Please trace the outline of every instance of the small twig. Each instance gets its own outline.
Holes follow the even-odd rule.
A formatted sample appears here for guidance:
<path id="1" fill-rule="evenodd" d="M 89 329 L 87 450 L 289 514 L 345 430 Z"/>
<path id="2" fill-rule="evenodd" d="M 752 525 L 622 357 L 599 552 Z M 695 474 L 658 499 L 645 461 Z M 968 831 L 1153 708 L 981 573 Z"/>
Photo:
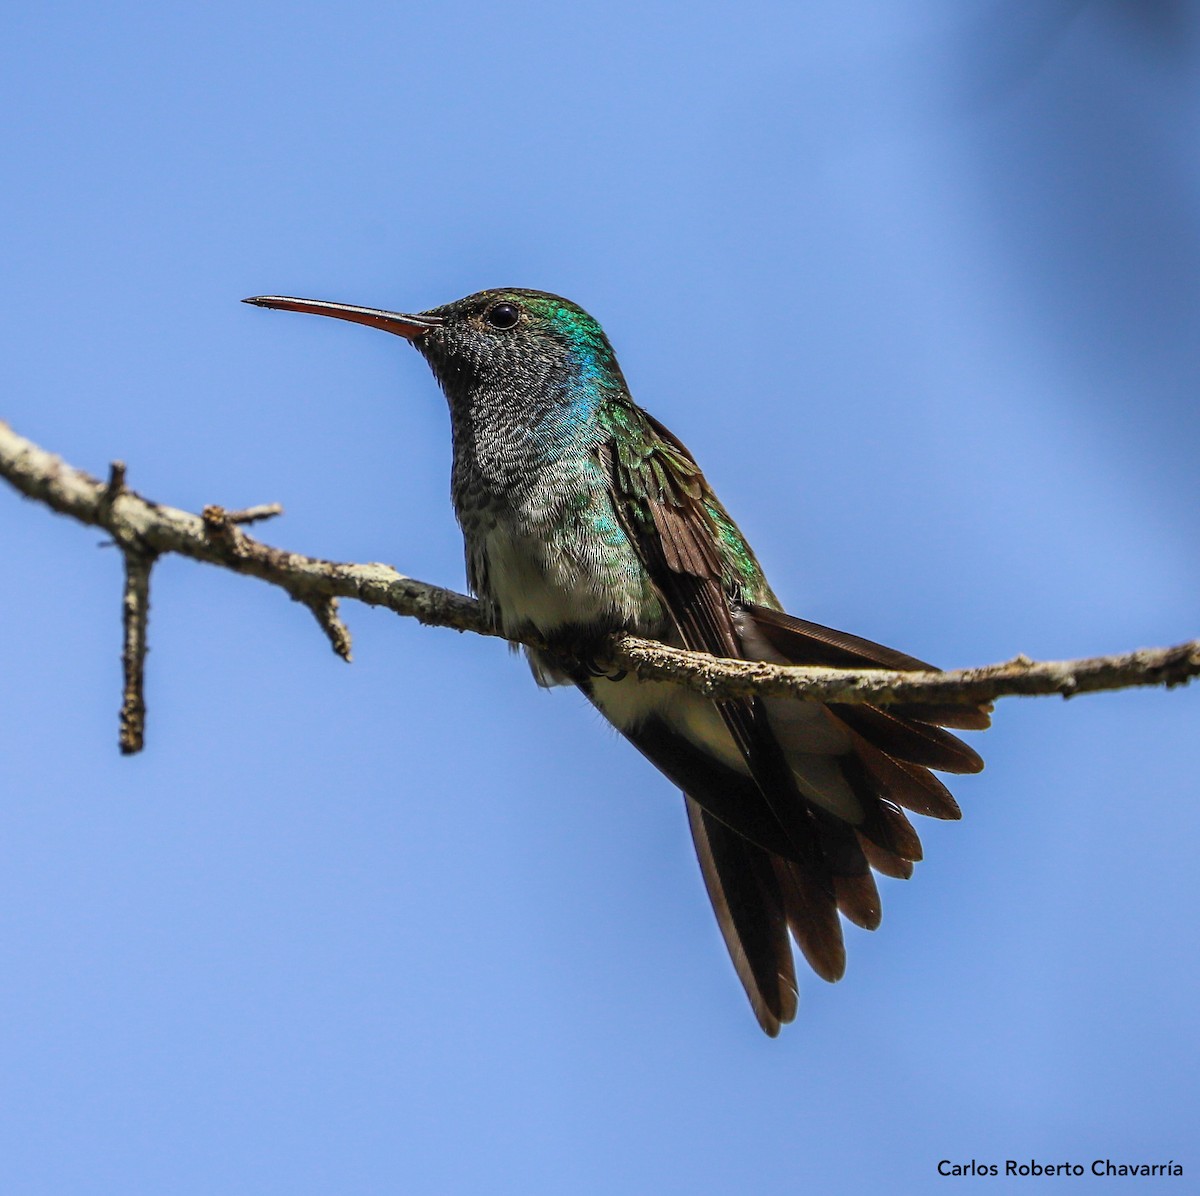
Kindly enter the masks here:
<path id="1" fill-rule="evenodd" d="M 126 466 L 123 461 L 115 460 L 110 464 L 110 469 L 108 481 L 100 497 L 100 513 L 106 518 L 111 515 L 112 505 L 118 496 L 126 491 Z"/>
<path id="2" fill-rule="evenodd" d="M 201 514 L 206 534 L 215 538 L 227 538 L 235 523 L 229 517 L 229 513 L 221 506 L 217 504 L 208 504 L 202 510 Z"/>
<path id="3" fill-rule="evenodd" d="M 281 504 L 277 503 L 260 504 L 239 510 L 225 512 L 225 519 L 230 523 L 243 525 L 265 520 L 282 515 L 285 511 Z"/>
<path id="4" fill-rule="evenodd" d="M 203 508 L 202 518 L 210 535 L 225 535 L 234 526 L 248 524 L 272 518 L 283 514 L 283 506 L 278 503 L 262 504 L 239 510 L 230 511 L 217 504 L 209 504 Z"/>
<path id="5" fill-rule="evenodd" d="M 122 608 L 123 622 L 123 697 L 120 715 L 119 747 L 123 755 L 139 753 L 144 745 L 146 706 L 144 694 L 145 657 L 148 649 L 147 637 L 150 573 L 156 556 L 133 547 L 125 547 L 123 551 L 125 582 Z"/>
<path id="6" fill-rule="evenodd" d="M 352 662 L 351 648 L 352 644 L 351 633 L 338 616 L 338 599 L 331 597 L 312 596 L 301 601 L 311 610 L 319 625 L 328 638 L 335 653 L 348 663 Z"/>

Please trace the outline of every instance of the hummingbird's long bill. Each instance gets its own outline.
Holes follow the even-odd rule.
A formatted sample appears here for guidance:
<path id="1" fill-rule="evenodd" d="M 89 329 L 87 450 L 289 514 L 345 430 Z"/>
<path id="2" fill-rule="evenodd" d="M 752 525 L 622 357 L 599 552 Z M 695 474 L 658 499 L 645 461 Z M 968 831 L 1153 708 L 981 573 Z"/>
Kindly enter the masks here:
<path id="1" fill-rule="evenodd" d="M 243 302 L 266 308 L 326 316 L 362 324 L 389 332 L 411 340 L 444 323 L 443 318 L 396 313 L 340 303 L 281 296 L 258 296 L 244 299 Z"/>

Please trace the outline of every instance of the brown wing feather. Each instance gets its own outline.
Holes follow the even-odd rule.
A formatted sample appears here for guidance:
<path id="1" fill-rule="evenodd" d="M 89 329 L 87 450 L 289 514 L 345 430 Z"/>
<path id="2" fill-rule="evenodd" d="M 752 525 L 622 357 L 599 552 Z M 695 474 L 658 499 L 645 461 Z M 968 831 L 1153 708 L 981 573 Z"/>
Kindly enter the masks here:
<path id="1" fill-rule="evenodd" d="M 863 666 L 903 671 L 938 671 L 935 666 L 866 639 L 814 623 L 768 607 L 749 605 L 747 609 L 759 629 L 776 650 L 791 663 L 842 667 Z M 966 729 L 986 729 L 990 724 L 990 702 L 975 706 L 918 705 L 914 703 L 889 707 L 891 715 L 903 719 L 916 719 L 929 724 Z M 966 753 L 978 760 L 971 750 L 951 737 L 947 737 Z"/>

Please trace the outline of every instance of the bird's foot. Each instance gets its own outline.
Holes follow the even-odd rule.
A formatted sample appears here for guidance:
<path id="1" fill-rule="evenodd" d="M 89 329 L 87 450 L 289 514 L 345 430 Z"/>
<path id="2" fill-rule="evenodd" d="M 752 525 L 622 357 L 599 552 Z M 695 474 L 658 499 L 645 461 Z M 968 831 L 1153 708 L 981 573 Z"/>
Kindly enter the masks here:
<path id="1" fill-rule="evenodd" d="M 547 646 L 565 672 L 576 681 L 604 678 L 611 681 L 621 681 L 627 674 L 627 670 L 615 668 L 608 659 L 610 650 L 608 631 L 596 632 L 574 628 L 554 634 Z"/>

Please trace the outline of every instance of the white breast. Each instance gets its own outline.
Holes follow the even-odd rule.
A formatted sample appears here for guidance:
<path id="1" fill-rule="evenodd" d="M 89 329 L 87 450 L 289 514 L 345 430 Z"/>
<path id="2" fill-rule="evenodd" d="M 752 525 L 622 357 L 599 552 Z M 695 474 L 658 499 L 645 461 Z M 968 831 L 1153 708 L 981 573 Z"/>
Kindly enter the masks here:
<path id="1" fill-rule="evenodd" d="M 505 631 L 516 633 L 529 624 L 542 635 L 551 635 L 560 628 L 598 620 L 608 609 L 611 597 L 601 592 L 583 563 L 561 552 L 554 553 L 546 540 L 514 535 L 501 525 L 488 532 L 484 542 L 490 598 L 499 609 Z"/>

